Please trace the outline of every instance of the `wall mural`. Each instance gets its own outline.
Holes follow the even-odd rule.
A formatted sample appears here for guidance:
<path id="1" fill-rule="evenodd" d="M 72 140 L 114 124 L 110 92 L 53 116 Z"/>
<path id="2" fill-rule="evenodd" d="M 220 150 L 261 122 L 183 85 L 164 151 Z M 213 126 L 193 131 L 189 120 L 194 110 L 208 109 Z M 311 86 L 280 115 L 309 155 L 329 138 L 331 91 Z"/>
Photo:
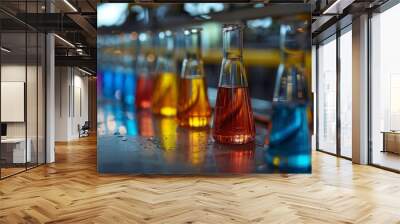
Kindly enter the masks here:
<path id="1" fill-rule="evenodd" d="M 311 69 L 311 36 L 310 32 L 311 14 L 308 4 L 227 4 L 217 3 L 147 4 L 106 3 L 98 5 L 98 115 L 98 172 L 104 173 L 175 174 L 285 173 L 311 173 L 311 146 L 312 120 L 310 95 Z"/>

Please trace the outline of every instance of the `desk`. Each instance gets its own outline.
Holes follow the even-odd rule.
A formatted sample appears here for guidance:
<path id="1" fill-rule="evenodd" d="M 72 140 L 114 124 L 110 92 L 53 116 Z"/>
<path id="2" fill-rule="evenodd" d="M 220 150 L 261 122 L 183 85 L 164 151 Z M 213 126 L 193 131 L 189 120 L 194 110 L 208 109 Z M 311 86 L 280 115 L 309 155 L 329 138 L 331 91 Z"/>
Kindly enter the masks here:
<path id="1" fill-rule="evenodd" d="M 380 133 L 383 133 L 383 152 L 390 152 L 400 154 L 400 131 L 387 131 L 383 132 Z"/>
<path id="2" fill-rule="evenodd" d="M 8 138 L 4 139 L 1 139 L 2 151 L 2 156 L 4 159 L 3 154 L 7 155 L 4 157 L 8 157 L 10 158 L 5 158 L 7 162 L 16 164 L 20 163 L 31 162 L 31 140 L 29 137 L 26 141 L 28 143 L 25 151 L 25 138 Z M 12 157 L 11 156 L 12 153 Z"/>

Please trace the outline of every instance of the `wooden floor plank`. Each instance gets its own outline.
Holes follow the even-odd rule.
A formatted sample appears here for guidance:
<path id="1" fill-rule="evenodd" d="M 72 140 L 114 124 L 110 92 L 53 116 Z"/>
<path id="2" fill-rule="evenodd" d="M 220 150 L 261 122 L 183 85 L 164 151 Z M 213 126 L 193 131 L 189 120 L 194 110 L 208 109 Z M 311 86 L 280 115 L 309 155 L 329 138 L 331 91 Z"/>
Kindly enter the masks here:
<path id="1" fill-rule="evenodd" d="M 0 223 L 400 223 L 400 175 L 368 166 L 353 165 L 351 162 L 318 152 L 313 152 L 313 175 L 259 175 L 215 176 L 147 176 L 98 174 L 96 170 L 96 138 L 91 137 L 64 144 L 56 144 L 56 163 L 40 167 L 0 181 Z"/>

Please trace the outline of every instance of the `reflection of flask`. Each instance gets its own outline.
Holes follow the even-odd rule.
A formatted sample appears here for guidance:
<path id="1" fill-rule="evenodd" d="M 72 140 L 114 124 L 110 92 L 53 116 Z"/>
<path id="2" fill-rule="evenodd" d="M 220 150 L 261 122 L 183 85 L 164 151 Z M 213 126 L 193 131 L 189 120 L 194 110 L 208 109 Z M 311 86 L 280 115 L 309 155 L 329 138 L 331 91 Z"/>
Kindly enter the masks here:
<path id="1" fill-rule="evenodd" d="M 139 111 L 137 114 L 138 124 L 139 128 L 139 132 L 140 136 L 147 137 L 151 137 L 155 135 L 154 130 L 153 123 L 153 119 L 152 115 L 150 111 Z"/>
<path id="2" fill-rule="evenodd" d="M 174 37 L 170 31 L 168 31 L 159 33 L 159 38 L 160 50 L 157 59 L 156 71 L 157 75 L 155 81 L 154 89 L 152 97 L 152 109 L 153 113 L 162 115 L 167 116 L 175 116 L 177 112 L 178 88 L 177 78 L 176 71 L 176 62 L 174 56 Z"/>
<path id="3" fill-rule="evenodd" d="M 137 109 L 147 109 L 151 107 L 151 98 L 153 90 L 154 68 L 155 56 L 151 49 L 151 37 L 149 33 L 143 33 L 139 35 L 139 44 L 137 47 L 140 49 L 137 57 L 136 64 L 137 83 L 135 104 Z"/>
<path id="4" fill-rule="evenodd" d="M 204 164 L 206 154 L 208 146 L 209 133 L 209 129 L 195 129 L 181 128 L 177 130 L 179 142 L 178 146 L 180 149 L 179 153 L 182 155 L 186 155 L 184 159 L 194 167 L 202 167 Z"/>
<path id="5" fill-rule="evenodd" d="M 156 117 L 155 120 L 155 129 L 157 134 L 160 138 L 160 143 L 159 147 L 164 151 L 162 154 L 164 157 L 166 163 L 169 164 L 175 164 L 178 162 L 176 161 L 178 154 L 176 153 L 177 145 L 177 125 L 176 120 L 172 117 Z"/>
<path id="6" fill-rule="evenodd" d="M 182 65 L 182 70 L 179 84 L 178 114 L 179 124 L 183 126 L 196 127 L 203 127 L 208 125 L 211 114 L 211 110 L 208 99 L 207 90 L 203 64 L 200 47 L 201 41 L 201 29 L 194 28 L 192 29 L 185 30 L 185 37 L 186 55 Z"/>
<path id="7" fill-rule="evenodd" d="M 218 144 L 214 144 L 213 147 L 217 163 L 217 171 L 225 173 L 250 173 L 254 172 L 255 166 L 255 143 L 251 141 L 251 143 L 240 145 L 229 146 Z"/>
<path id="8" fill-rule="evenodd" d="M 138 75 L 137 78 L 137 82 L 136 101 L 136 108 L 141 109 L 146 109 L 151 107 L 151 97 L 153 89 L 153 80 L 151 76 Z"/>
<path id="9" fill-rule="evenodd" d="M 311 147 L 310 144 L 307 114 L 307 89 L 303 71 L 296 60 L 300 58 L 304 55 L 302 51 L 301 43 L 297 38 L 303 34 L 296 33 L 297 29 L 287 25 L 281 25 L 281 63 L 278 69 L 277 79 L 274 92 L 273 105 L 272 128 L 270 136 L 270 148 L 280 148 L 283 150 L 289 150 L 295 152 L 309 152 Z"/>
<path id="10" fill-rule="evenodd" d="M 242 144 L 254 141 L 255 135 L 255 127 L 248 90 L 247 78 L 245 72 L 242 60 L 243 31 L 241 26 L 237 24 L 224 25 L 223 32 L 223 46 L 224 56 L 221 67 L 214 119 L 213 136 L 216 141 L 221 143 L 236 144 Z"/>

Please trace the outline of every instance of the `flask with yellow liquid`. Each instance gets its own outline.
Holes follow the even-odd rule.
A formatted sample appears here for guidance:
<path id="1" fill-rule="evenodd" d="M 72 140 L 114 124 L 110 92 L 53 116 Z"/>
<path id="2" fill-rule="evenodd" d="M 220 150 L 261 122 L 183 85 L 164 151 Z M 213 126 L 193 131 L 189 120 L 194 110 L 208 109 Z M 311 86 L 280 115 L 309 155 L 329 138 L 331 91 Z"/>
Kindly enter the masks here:
<path id="1" fill-rule="evenodd" d="M 179 81 L 178 114 L 178 118 L 180 126 L 193 127 L 208 127 L 211 114 L 211 110 L 207 93 L 207 86 L 205 77 L 203 61 L 201 55 L 201 28 L 192 28 L 184 30 L 185 38 L 185 43 L 186 53 L 182 65 L 181 75 Z"/>
<path id="2" fill-rule="evenodd" d="M 154 86 L 154 90 L 152 96 L 152 113 L 165 116 L 175 116 L 177 112 L 178 90 L 178 81 L 176 65 L 176 60 L 174 54 L 174 37 L 172 31 L 168 31 L 164 32 L 159 32 L 159 47 L 157 60 L 156 67 L 156 76 Z"/>

